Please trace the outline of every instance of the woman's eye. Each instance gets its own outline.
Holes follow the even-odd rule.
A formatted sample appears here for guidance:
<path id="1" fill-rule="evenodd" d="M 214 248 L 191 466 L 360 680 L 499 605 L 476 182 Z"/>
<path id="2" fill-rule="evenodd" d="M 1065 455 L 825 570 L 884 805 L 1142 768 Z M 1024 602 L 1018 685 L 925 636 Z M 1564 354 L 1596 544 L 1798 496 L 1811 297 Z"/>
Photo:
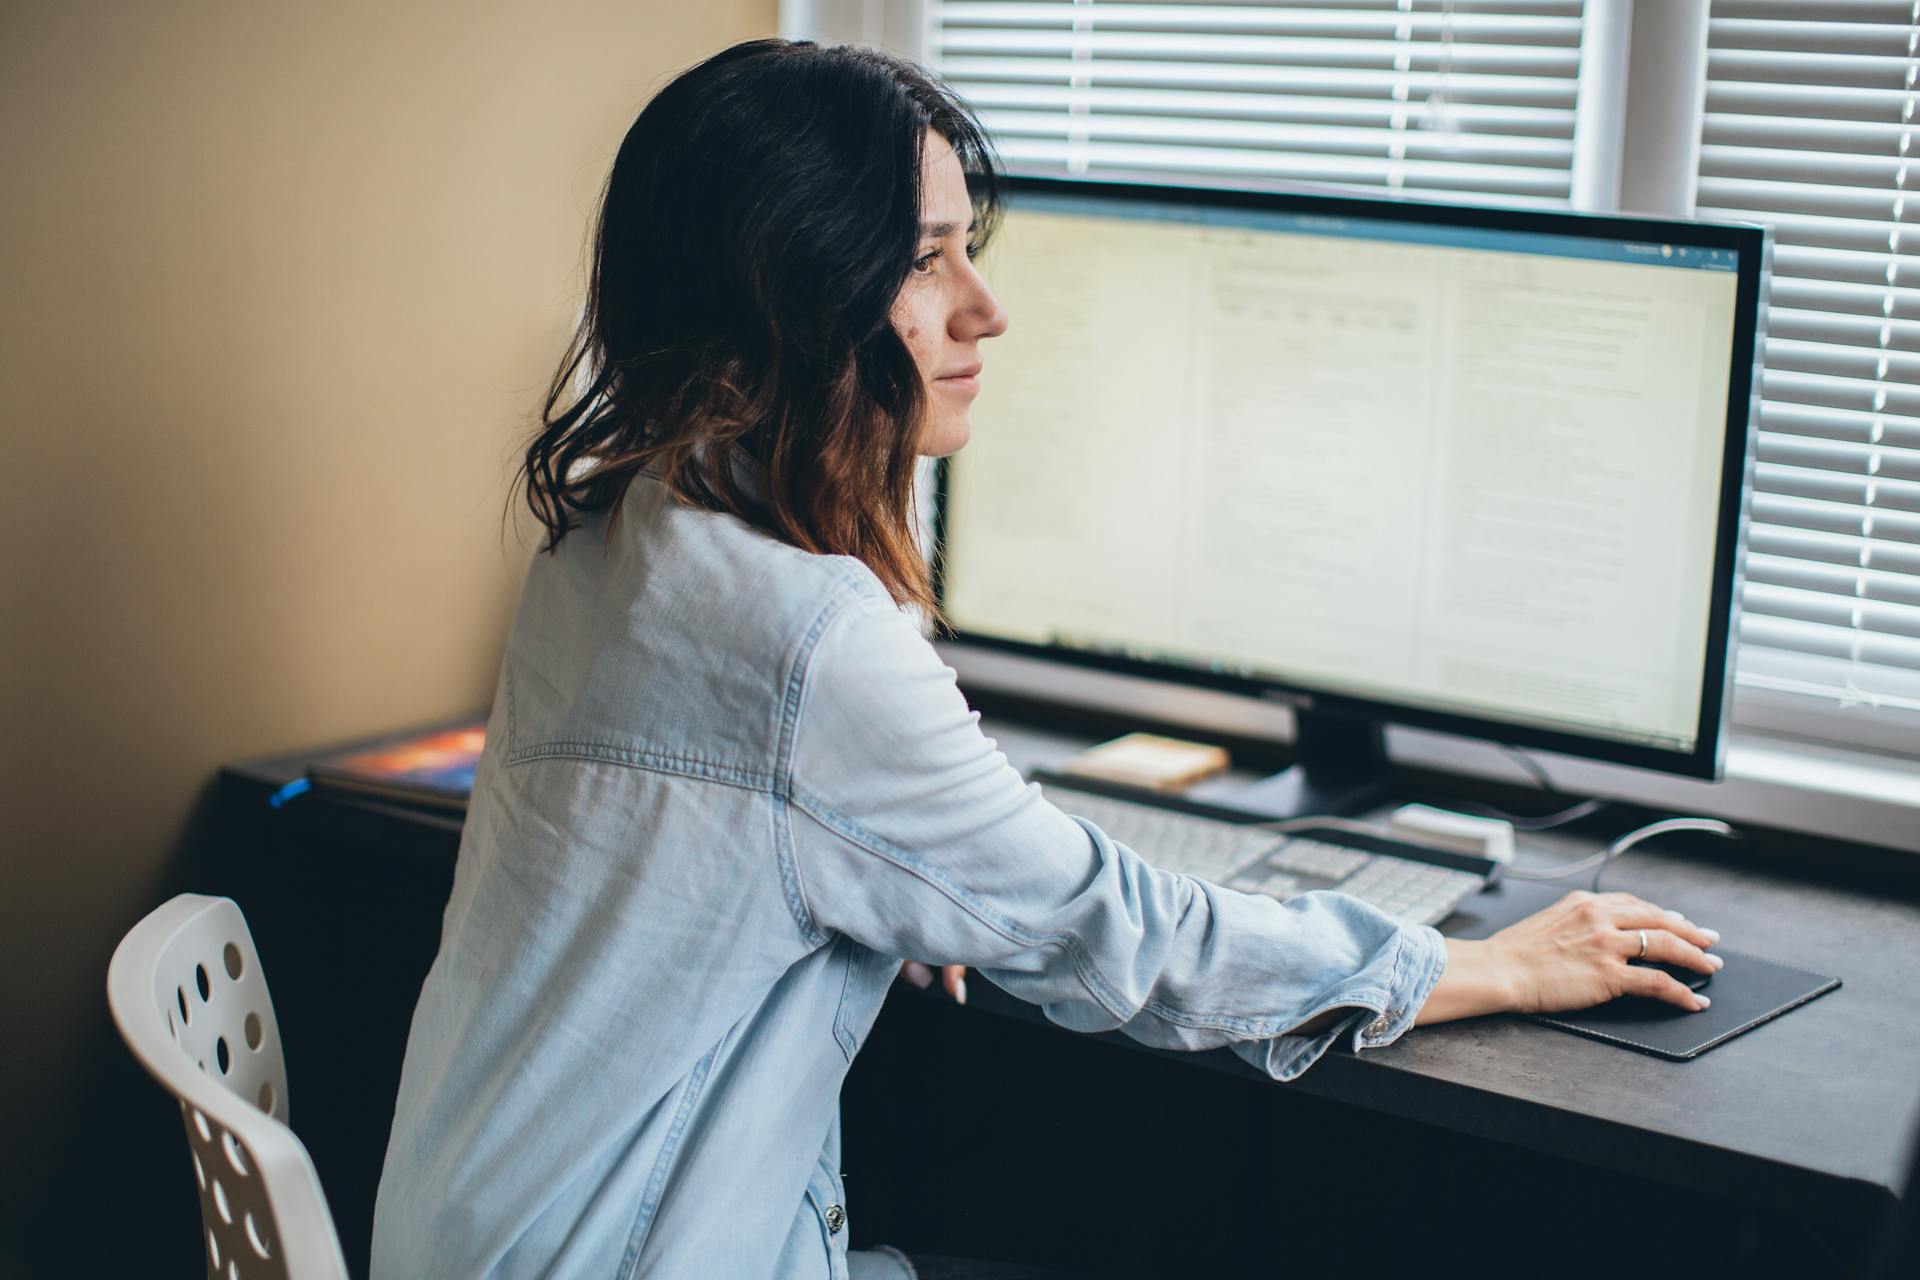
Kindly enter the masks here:
<path id="1" fill-rule="evenodd" d="M 934 250 L 916 259 L 913 264 L 913 271 L 922 274 L 930 273 L 934 262 L 943 255 L 943 250 Z"/>

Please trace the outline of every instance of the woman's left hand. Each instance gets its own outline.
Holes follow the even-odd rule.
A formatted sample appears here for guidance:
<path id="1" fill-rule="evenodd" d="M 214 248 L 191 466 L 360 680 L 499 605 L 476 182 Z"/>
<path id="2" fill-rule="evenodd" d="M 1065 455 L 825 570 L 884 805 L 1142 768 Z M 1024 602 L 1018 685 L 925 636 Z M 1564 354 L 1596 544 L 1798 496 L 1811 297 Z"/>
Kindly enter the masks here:
<path id="1" fill-rule="evenodd" d="M 965 965 L 950 964 L 940 967 L 940 977 L 944 988 L 958 1004 L 966 1004 Z M 932 984 L 934 977 L 933 968 L 923 963 L 915 961 L 905 961 L 899 975 L 917 987 L 924 989 Z"/>

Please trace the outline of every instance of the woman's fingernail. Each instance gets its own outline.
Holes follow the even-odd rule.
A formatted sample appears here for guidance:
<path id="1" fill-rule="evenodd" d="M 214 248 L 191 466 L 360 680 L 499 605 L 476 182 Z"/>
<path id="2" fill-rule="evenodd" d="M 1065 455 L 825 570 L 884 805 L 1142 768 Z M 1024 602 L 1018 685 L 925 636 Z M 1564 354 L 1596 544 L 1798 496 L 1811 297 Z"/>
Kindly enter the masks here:
<path id="1" fill-rule="evenodd" d="M 1724 967 L 1725 962 L 1724 957 L 1712 954 L 1708 954 L 1706 958 L 1714 970 L 1717 971 Z"/>
<path id="2" fill-rule="evenodd" d="M 1664 914 L 1670 919 L 1681 922 L 1685 922 L 1686 918 L 1683 913 L 1672 909 L 1667 909 Z"/>
<path id="3" fill-rule="evenodd" d="M 954 990 L 954 999 L 957 1004 L 964 1005 L 966 1002 L 966 985 L 964 977 L 956 982 Z"/>
<path id="4" fill-rule="evenodd" d="M 1708 941 L 1717 943 L 1720 939 L 1720 934 L 1715 930 L 1706 928 L 1702 928 L 1700 932 L 1710 940 Z"/>
<path id="5" fill-rule="evenodd" d="M 1712 1003 L 1710 998 L 1704 995 L 1696 994 L 1695 998 L 1697 1010 L 1704 1010 Z"/>
<path id="6" fill-rule="evenodd" d="M 924 989 L 931 985 L 932 975 L 929 969 L 925 966 L 916 962 L 908 962 L 904 967 L 904 975 L 908 981 L 920 989 Z"/>

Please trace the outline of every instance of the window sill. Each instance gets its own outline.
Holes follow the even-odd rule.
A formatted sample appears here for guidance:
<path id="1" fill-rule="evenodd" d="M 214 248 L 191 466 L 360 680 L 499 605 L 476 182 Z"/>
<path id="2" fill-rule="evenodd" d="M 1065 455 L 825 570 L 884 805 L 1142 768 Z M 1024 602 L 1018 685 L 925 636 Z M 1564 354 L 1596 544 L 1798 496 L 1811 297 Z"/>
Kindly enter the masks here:
<path id="1" fill-rule="evenodd" d="M 1575 794 L 1604 796 L 1655 808 L 1920 853 L 1920 761 L 1885 756 L 1736 727 L 1727 746 L 1724 780 L 1714 783 L 1536 751 L 1558 788 Z M 1514 778 L 1515 767 L 1498 749 L 1464 739 L 1421 731 L 1390 729 L 1390 750 L 1395 760 L 1484 777 Z"/>
<path id="2" fill-rule="evenodd" d="M 1920 853 L 1920 758 L 1856 750 L 1736 724 L 1728 744 L 1724 781 L 1713 783 L 1546 752 L 1534 752 L 1561 791 L 1621 800 L 1649 807 Z M 1283 707 L 1205 690 L 1072 667 L 960 644 L 938 645 L 942 658 L 957 670 L 963 686 L 995 689 L 1041 700 L 1125 712 L 1206 731 L 1288 740 L 1292 737 L 1292 715 Z M 1389 753 L 1397 761 L 1433 770 L 1512 781 L 1521 780 L 1516 764 L 1492 743 L 1394 726 L 1388 730 Z"/>

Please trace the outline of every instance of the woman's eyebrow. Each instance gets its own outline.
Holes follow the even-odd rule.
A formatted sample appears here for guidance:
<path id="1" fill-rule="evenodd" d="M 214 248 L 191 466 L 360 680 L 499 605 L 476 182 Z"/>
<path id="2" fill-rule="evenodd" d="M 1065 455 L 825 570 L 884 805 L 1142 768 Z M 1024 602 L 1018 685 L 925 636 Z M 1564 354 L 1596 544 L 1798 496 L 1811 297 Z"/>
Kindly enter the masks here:
<path id="1" fill-rule="evenodd" d="M 921 226 L 922 238 L 946 238 L 959 232 L 959 224 L 954 221 L 922 221 Z M 971 219 L 965 228 L 969 234 L 974 230 L 975 221 Z"/>

